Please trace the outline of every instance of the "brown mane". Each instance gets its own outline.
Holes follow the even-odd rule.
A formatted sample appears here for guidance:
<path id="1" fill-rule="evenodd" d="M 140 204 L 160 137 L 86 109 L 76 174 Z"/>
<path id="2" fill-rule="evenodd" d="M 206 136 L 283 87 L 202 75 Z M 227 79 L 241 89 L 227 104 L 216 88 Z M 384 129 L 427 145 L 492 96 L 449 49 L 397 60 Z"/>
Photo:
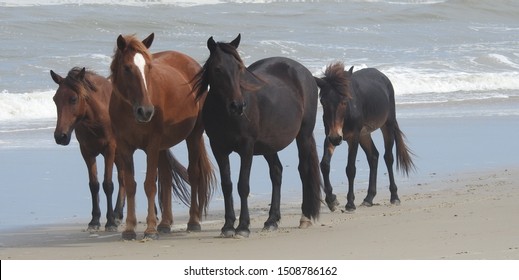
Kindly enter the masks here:
<path id="1" fill-rule="evenodd" d="M 344 63 L 338 62 L 329 65 L 326 69 L 324 75 L 326 76 L 322 79 L 328 83 L 338 92 L 342 95 L 347 97 L 352 98 L 349 88 L 349 81 L 350 79 L 347 72 L 343 69 L 345 69 Z"/>
<path id="2" fill-rule="evenodd" d="M 152 61 L 152 55 L 149 51 L 147 47 L 134 35 L 127 35 L 123 37 L 126 42 L 126 48 L 122 51 L 116 46 L 114 50 L 114 54 L 112 58 L 112 62 L 110 66 L 111 74 L 110 78 L 115 85 L 117 82 L 118 74 L 122 65 L 123 61 L 122 60 L 124 56 L 128 53 L 133 54 L 137 53 L 141 53 L 145 57 L 146 61 Z"/>

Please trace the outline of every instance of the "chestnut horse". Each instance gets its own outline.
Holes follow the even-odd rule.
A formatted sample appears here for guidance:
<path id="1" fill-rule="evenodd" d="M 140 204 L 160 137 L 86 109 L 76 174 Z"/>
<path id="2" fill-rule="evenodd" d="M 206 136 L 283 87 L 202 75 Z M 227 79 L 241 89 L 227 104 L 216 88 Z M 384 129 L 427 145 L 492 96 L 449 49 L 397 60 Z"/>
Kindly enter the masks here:
<path id="1" fill-rule="evenodd" d="M 189 200 L 185 182 L 189 182 L 191 190 L 188 231 L 197 231 L 201 229 L 200 224 L 201 215 L 206 209 L 210 199 L 214 178 L 213 170 L 206 151 L 203 136 L 203 124 L 200 116 L 204 98 L 197 99 L 192 89 L 191 81 L 201 67 L 195 60 L 184 54 L 172 51 L 168 51 L 152 54 L 148 50 L 154 39 L 153 33 L 141 42 L 134 36 L 119 36 L 111 65 L 111 77 L 114 91 L 109 110 L 117 140 L 117 152 L 121 159 L 127 196 L 127 211 L 126 228 L 123 233 L 123 239 L 136 239 L 135 228 L 136 224 L 135 205 L 136 182 L 134 176 L 133 155 L 137 148 L 145 151 L 147 164 L 144 188 L 148 203 L 146 222 L 147 226 L 143 237 L 154 239 L 158 238 L 158 230 L 162 233 L 170 232 L 173 221 L 171 205 L 171 185 L 182 200 Z M 184 140 L 187 144 L 189 163 L 186 175 L 185 168 L 169 154 L 169 148 Z M 162 215 L 160 223 L 157 228 L 154 199 L 157 193 L 156 177 L 162 185 L 160 195 Z M 159 163 L 170 164 L 171 170 L 157 170 Z"/>
<path id="2" fill-rule="evenodd" d="M 296 61 L 281 57 L 269 58 L 258 61 L 246 68 L 237 51 L 240 40 L 239 36 L 230 43 L 215 42 L 212 37 L 206 42 L 210 53 L 209 57 L 196 79 L 196 89 L 199 96 L 203 97 L 207 88 L 210 87 L 203 110 L 203 116 L 206 132 L 210 140 L 211 148 L 219 166 L 225 206 L 225 223 L 221 231 L 223 237 L 231 237 L 236 235 L 246 237 L 250 234 L 250 220 L 248 208 L 248 198 L 250 190 L 249 181 L 253 155 L 263 155 L 269 165 L 272 184 L 272 200 L 268 219 L 264 224 L 264 230 L 276 230 L 281 217 L 280 210 L 280 194 L 282 171 L 282 166 L 277 153 L 296 139 L 299 152 L 299 171 L 303 187 L 302 217 L 300 227 L 304 228 L 311 224 L 311 218 L 317 218 L 319 214 L 321 181 L 319 171 L 319 165 L 313 131 L 315 125 L 318 97 L 318 89 L 311 72 Z M 229 161 L 230 152 L 237 152 L 241 158 L 241 165 L 238 184 L 238 191 L 241 201 L 241 210 L 238 227 L 234 228 L 236 218 L 233 203 Z"/>
<path id="3" fill-rule="evenodd" d="M 108 110 L 108 106 L 112 92 L 111 82 L 107 79 L 83 68 L 74 68 L 69 71 L 68 75 L 64 78 L 50 70 L 51 77 L 59 86 L 53 98 L 57 108 L 57 122 L 54 134 L 55 142 L 60 145 L 68 145 L 74 130 L 79 144 L 82 156 L 87 166 L 89 179 L 89 184 L 92 200 L 92 219 L 88 225 L 88 231 L 99 230 L 101 213 L 99 205 L 99 191 L 100 187 L 97 176 L 96 156 L 102 154 L 104 158 L 104 179 L 102 184 L 107 200 L 107 211 L 106 215 L 107 221 L 105 227 L 105 231 L 117 231 L 117 224 L 122 219 L 124 202 L 124 188 L 121 178 L 119 178 L 120 185 L 115 214 L 112 205 L 112 194 L 114 190 L 112 179 L 113 167 L 115 158 L 116 144 L 115 136 L 113 133 Z"/>
<path id="4" fill-rule="evenodd" d="M 405 142 L 405 137 L 398 125 L 396 117 L 394 90 L 390 81 L 383 73 L 373 68 L 362 69 L 353 73 L 353 67 L 348 71 L 344 71 L 344 63 L 335 63 L 326 68 L 324 78 L 315 78 L 320 90 L 320 99 L 323 109 L 323 118 L 326 136 L 324 143 L 324 153 L 320 164 L 325 184 L 326 202 L 331 211 L 335 211 L 338 203 L 329 179 L 330 163 L 335 147 L 345 140 L 348 144 L 348 160 L 346 170 L 349 186 L 347 197 L 346 211 L 355 211 L 354 179 L 356 172 L 355 164 L 359 143 L 366 154 L 370 170 L 368 192 L 363 202 L 364 206 L 372 206 L 376 191 L 377 170 L 379 154 L 371 138 L 371 133 L 379 128 L 382 132 L 385 148 L 384 157 L 388 172 L 390 184 L 389 188 L 391 195 L 390 200 L 391 204 L 400 204 L 393 172 L 393 145 L 396 143 L 397 169 L 401 168 L 406 176 L 415 167 L 411 157 L 413 153 L 409 150 Z"/>

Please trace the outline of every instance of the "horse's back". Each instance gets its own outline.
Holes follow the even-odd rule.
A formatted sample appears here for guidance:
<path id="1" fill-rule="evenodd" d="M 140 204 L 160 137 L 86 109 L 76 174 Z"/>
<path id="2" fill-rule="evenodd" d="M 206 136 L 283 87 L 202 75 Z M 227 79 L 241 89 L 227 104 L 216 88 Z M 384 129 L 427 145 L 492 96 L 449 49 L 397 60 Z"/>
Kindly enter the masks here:
<path id="1" fill-rule="evenodd" d="M 351 83 L 353 99 L 357 104 L 357 110 L 363 111 L 358 116 L 362 118 L 363 126 L 366 131 L 369 132 L 376 130 L 385 124 L 389 117 L 394 115 L 395 108 L 394 93 L 393 87 L 388 77 L 377 69 L 373 68 L 366 68 L 354 72 L 351 78 Z"/>
<path id="2" fill-rule="evenodd" d="M 201 67 L 199 63 L 191 57 L 186 54 L 180 52 L 174 51 L 161 51 L 163 52 L 153 53 L 153 62 L 156 63 L 167 65 L 176 69 L 180 72 L 186 75 L 186 76 L 190 82 L 196 74 L 200 71 Z"/>
<path id="3" fill-rule="evenodd" d="M 317 103 L 318 89 L 312 74 L 307 68 L 297 61 L 283 57 L 272 57 L 257 61 L 249 66 L 248 69 L 265 82 L 265 88 L 264 92 L 267 94 L 285 94 L 292 95 L 299 100 L 303 102 L 303 107 L 305 111 L 312 110 L 315 106 L 315 111 L 317 108 Z M 288 88 L 291 90 L 272 90 L 273 88 L 281 89 Z"/>
<path id="4" fill-rule="evenodd" d="M 351 78 L 354 94 L 360 94 L 366 97 L 371 96 L 375 97 L 377 96 L 380 98 L 384 96 L 388 98 L 394 94 L 392 85 L 388 77 L 376 68 L 364 68 L 353 73 Z"/>

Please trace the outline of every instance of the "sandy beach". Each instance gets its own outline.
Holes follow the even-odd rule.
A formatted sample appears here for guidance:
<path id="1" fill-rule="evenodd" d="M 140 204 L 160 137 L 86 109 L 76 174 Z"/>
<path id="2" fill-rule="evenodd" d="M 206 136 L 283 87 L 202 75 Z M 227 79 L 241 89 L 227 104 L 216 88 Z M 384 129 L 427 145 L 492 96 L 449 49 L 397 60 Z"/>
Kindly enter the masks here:
<path id="1" fill-rule="evenodd" d="M 145 259 L 149 260 L 172 259 L 237 259 L 303 259 L 407 260 L 412 259 L 433 260 L 456 259 L 519 259 L 519 225 L 515 216 L 519 209 L 517 202 L 519 198 L 519 168 L 467 173 L 457 176 L 434 179 L 424 184 L 418 184 L 413 191 L 401 195 L 402 205 L 393 207 L 387 200 L 388 190 L 379 190 L 378 204 L 372 207 L 358 207 L 355 213 L 331 212 L 323 207 L 321 217 L 311 228 L 303 230 L 297 228 L 299 217 L 298 205 L 284 205 L 282 212 L 283 218 L 278 232 L 262 232 L 261 229 L 268 209 L 255 208 L 253 216 L 251 237 L 244 239 L 225 239 L 218 236 L 223 222 L 221 213 L 210 213 L 203 225 L 203 231 L 199 233 L 186 233 L 185 228 L 186 219 L 177 218 L 173 233 L 160 236 L 160 241 L 122 241 L 119 233 L 98 232 L 94 233 L 84 232 L 84 224 L 55 225 L 1 233 L 0 259 L 5 260 L 37 259 L 42 260 L 71 259 L 83 260 L 96 259 Z M 144 224 L 137 229 L 143 232 Z M 357 197 L 364 197 L 360 190 Z"/>

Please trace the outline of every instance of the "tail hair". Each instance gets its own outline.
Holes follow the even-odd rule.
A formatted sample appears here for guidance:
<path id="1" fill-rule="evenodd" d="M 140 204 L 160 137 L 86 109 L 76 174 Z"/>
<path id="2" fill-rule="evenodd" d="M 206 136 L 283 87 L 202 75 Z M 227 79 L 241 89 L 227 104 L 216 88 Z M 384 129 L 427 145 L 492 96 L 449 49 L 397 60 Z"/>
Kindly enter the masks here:
<path id="1" fill-rule="evenodd" d="M 416 167 L 413 161 L 412 157 L 416 156 L 408 147 L 406 143 L 406 137 L 404 133 L 400 129 L 397 122 L 394 127 L 395 132 L 396 154 L 396 168 L 401 171 L 403 175 L 409 176 L 409 173 L 416 170 Z"/>
<path id="2" fill-rule="evenodd" d="M 173 195 L 178 198 L 181 202 L 187 206 L 191 205 L 190 204 L 190 197 L 189 178 L 187 170 L 173 155 L 169 149 L 167 152 L 167 157 L 168 167 L 159 165 L 159 172 L 158 185 L 159 197 L 162 197 L 161 193 L 163 188 L 172 186 L 173 191 Z M 162 202 L 163 201 L 159 200 L 159 205 L 162 211 Z"/>

